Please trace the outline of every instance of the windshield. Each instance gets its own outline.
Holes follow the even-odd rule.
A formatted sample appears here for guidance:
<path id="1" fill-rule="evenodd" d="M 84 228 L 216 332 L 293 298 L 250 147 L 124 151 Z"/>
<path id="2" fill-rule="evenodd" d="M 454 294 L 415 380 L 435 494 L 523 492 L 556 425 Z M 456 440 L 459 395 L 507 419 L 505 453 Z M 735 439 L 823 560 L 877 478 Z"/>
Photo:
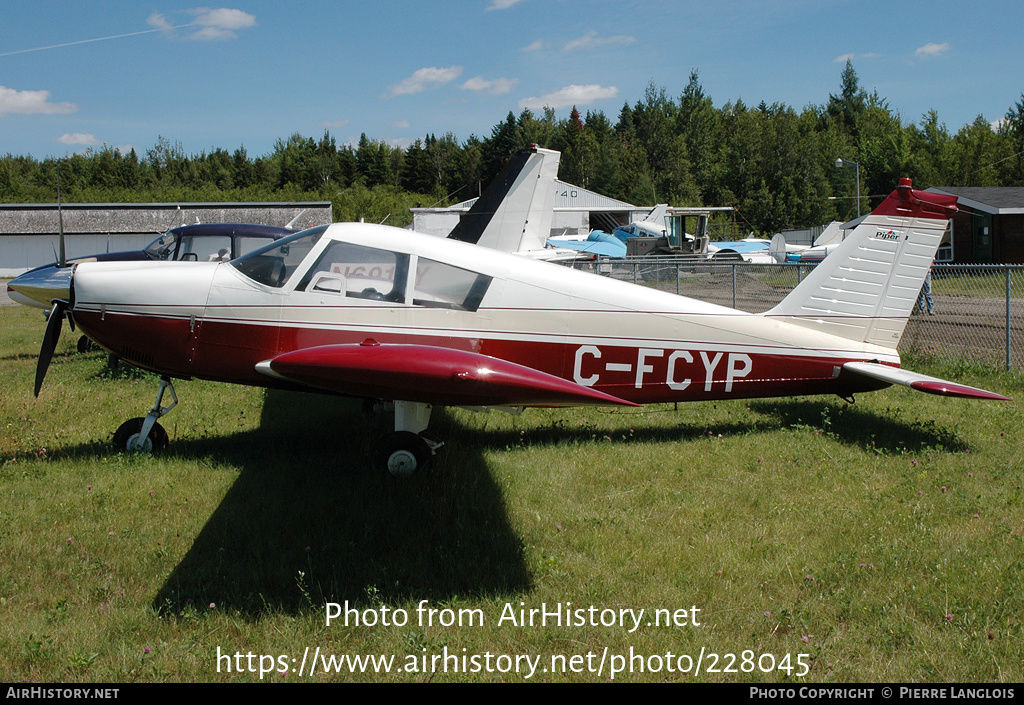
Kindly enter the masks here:
<path id="1" fill-rule="evenodd" d="M 297 268 L 316 244 L 328 226 L 324 225 L 299 232 L 242 256 L 229 263 L 246 276 L 261 284 L 277 288 L 283 287 Z"/>
<path id="2" fill-rule="evenodd" d="M 168 231 L 159 237 L 147 246 L 144 251 L 149 257 L 155 260 L 168 260 L 173 258 L 177 241 L 177 238 L 173 231 Z"/>

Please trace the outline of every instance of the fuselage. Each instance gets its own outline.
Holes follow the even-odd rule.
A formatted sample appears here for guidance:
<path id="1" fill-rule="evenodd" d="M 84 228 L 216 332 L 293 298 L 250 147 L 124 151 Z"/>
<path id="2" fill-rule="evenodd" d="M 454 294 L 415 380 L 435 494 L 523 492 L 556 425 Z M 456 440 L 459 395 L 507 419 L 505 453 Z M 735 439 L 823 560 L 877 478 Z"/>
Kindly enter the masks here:
<path id="1" fill-rule="evenodd" d="M 258 371 L 257 364 L 287 352 L 324 345 L 357 344 L 370 338 L 381 344 L 415 344 L 465 350 L 521 364 L 637 403 L 862 391 L 839 374 L 843 362 L 875 361 L 898 366 L 900 358 L 892 349 L 846 339 L 760 314 L 750 314 L 564 267 L 384 226 L 344 222 L 327 227 L 302 258 L 297 258 L 298 240 L 282 257 L 284 272 L 270 271 L 275 251 L 229 263 L 84 263 L 74 273 L 74 318 L 95 342 L 136 365 L 173 377 L 192 377 L 263 386 L 281 384 Z"/>

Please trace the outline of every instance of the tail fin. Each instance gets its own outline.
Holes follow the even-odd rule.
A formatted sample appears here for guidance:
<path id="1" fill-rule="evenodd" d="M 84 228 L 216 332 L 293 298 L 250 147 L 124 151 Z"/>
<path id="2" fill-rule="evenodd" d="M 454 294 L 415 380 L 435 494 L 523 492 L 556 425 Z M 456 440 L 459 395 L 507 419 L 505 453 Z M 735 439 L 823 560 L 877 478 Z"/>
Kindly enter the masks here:
<path id="1" fill-rule="evenodd" d="M 880 205 L 799 285 L 778 305 L 763 315 L 833 334 L 847 339 L 875 344 L 893 349 L 897 347 L 949 220 L 957 209 L 957 197 L 912 190 L 911 179 L 901 179 L 899 187 Z"/>
<path id="2" fill-rule="evenodd" d="M 534 146 L 517 154 L 489 185 L 481 196 L 448 237 L 502 251 L 510 252 L 543 249 L 551 229 L 555 191 L 554 183 L 557 176 L 560 153 Z"/>

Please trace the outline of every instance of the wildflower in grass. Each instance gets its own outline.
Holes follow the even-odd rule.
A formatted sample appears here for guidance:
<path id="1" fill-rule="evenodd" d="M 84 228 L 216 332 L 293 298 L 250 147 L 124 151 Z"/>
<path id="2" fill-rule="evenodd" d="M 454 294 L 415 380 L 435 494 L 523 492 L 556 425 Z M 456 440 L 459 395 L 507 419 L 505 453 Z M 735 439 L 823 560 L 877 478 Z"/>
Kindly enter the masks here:
<path id="1" fill-rule="evenodd" d="M 812 574 L 806 574 L 805 576 L 805 580 L 812 580 L 814 579 Z"/>
<path id="2" fill-rule="evenodd" d="M 947 613 L 945 616 L 945 617 L 947 621 L 951 621 L 954 619 L 954 615 L 952 614 Z"/>
<path id="3" fill-rule="evenodd" d="M 115 533 L 114 531 L 109 531 L 108 534 L 108 536 L 112 536 L 116 534 Z"/>
<path id="4" fill-rule="evenodd" d="M 859 564 L 861 568 L 867 567 L 865 563 L 861 563 Z"/>
<path id="5" fill-rule="evenodd" d="M 805 643 L 807 643 L 809 642 L 809 638 L 806 634 L 801 637 L 801 641 Z"/>
<path id="6" fill-rule="evenodd" d="M 968 475 L 968 477 L 973 477 L 973 472 L 969 472 Z"/>
<path id="7" fill-rule="evenodd" d="M 923 495 L 923 490 L 919 490 L 918 493 L 919 495 Z"/>
<path id="8" fill-rule="evenodd" d="M 946 492 L 947 488 L 946 486 L 942 486 L 940 489 L 941 492 Z"/>
<path id="9" fill-rule="evenodd" d="M 210 602 L 208 608 L 211 610 L 216 609 L 216 605 L 214 602 Z"/>
<path id="10" fill-rule="evenodd" d="M 973 514 L 973 518 L 980 518 L 980 515 L 978 513 L 974 513 L 976 514 Z"/>
<path id="11" fill-rule="evenodd" d="M 911 461 L 912 466 L 917 467 L 919 463 L 918 462 L 916 459 Z"/>
<path id="12" fill-rule="evenodd" d="M 151 648 L 147 646 L 145 647 L 144 648 L 144 653 L 147 654 L 151 653 Z"/>
<path id="13" fill-rule="evenodd" d="M 68 537 L 67 542 L 69 544 L 73 543 L 73 537 Z M 976 514 L 975 516 L 977 516 Z"/>
<path id="14" fill-rule="evenodd" d="M 771 615 L 770 611 L 765 611 L 764 615 L 769 618 L 771 617 Z"/>
<path id="15" fill-rule="evenodd" d="M 873 570 L 874 566 L 873 563 L 869 563 L 868 568 L 870 569 L 868 570 Z"/>
<path id="16" fill-rule="evenodd" d="M 91 491 L 92 489 L 92 485 L 87 485 L 87 491 Z"/>

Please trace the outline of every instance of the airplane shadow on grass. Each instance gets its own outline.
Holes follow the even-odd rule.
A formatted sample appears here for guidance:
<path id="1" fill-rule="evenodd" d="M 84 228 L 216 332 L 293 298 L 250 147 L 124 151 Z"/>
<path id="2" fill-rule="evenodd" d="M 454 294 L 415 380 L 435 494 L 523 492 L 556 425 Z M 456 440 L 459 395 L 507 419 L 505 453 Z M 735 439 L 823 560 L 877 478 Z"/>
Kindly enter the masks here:
<path id="1" fill-rule="evenodd" d="M 154 607 L 165 614 L 213 604 L 257 616 L 268 611 L 305 609 L 346 600 L 364 607 L 409 599 L 442 602 L 461 596 L 514 594 L 532 587 L 523 543 L 511 526 L 500 488 L 496 485 L 482 455 L 485 450 L 518 447 L 525 441 L 518 431 L 468 429 L 457 424 L 441 408 L 435 409 L 432 430 L 454 447 L 447 462 L 442 458 L 431 473 L 398 481 L 372 470 L 372 440 L 381 431 L 362 415 L 360 402 L 318 395 L 267 391 L 259 429 L 230 436 L 174 442 L 170 452 L 177 456 L 221 460 L 242 469 L 237 479 L 154 599 Z M 933 424 L 903 421 L 829 400 L 792 399 L 750 402 L 750 407 L 764 418 L 714 425 L 715 433 L 734 435 L 804 426 L 821 429 L 838 441 L 890 454 L 939 447 L 955 452 L 968 446 L 952 431 Z M 528 431 L 529 445 L 554 445 L 619 437 L 622 433 L 599 425 L 577 430 L 557 425 Z M 707 436 L 706 423 L 686 423 L 685 411 L 679 411 L 683 423 L 667 428 L 634 428 L 631 440 L 678 443 Z"/>
<path id="2" fill-rule="evenodd" d="M 267 391 L 259 429 L 232 436 L 177 442 L 168 451 L 180 457 L 215 458 L 242 468 L 239 476 L 154 599 L 154 607 L 163 613 L 205 608 L 209 603 L 257 616 L 269 610 L 323 609 L 324 601 L 357 603 L 364 607 L 407 599 L 445 601 L 458 596 L 508 594 L 530 589 L 523 544 L 510 525 L 503 499 L 479 453 L 460 453 L 460 463 L 439 463 L 435 471 L 396 482 L 382 471 L 371 471 L 373 430 L 356 401 L 317 395 Z M 442 437 L 448 424 L 441 409 L 434 411 Z"/>
<path id="3" fill-rule="evenodd" d="M 748 404 L 752 410 L 777 420 L 780 426 L 791 428 L 804 426 L 819 429 L 840 442 L 887 454 L 891 453 L 918 452 L 929 449 L 943 449 L 950 452 L 963 452 L 970 447 L 952 429 L 944 427 L 931 420 L 909 422 L 854 405 L 838 403 L 833 399 L 791 398 L 793 399 L 759 400 Z"/>

